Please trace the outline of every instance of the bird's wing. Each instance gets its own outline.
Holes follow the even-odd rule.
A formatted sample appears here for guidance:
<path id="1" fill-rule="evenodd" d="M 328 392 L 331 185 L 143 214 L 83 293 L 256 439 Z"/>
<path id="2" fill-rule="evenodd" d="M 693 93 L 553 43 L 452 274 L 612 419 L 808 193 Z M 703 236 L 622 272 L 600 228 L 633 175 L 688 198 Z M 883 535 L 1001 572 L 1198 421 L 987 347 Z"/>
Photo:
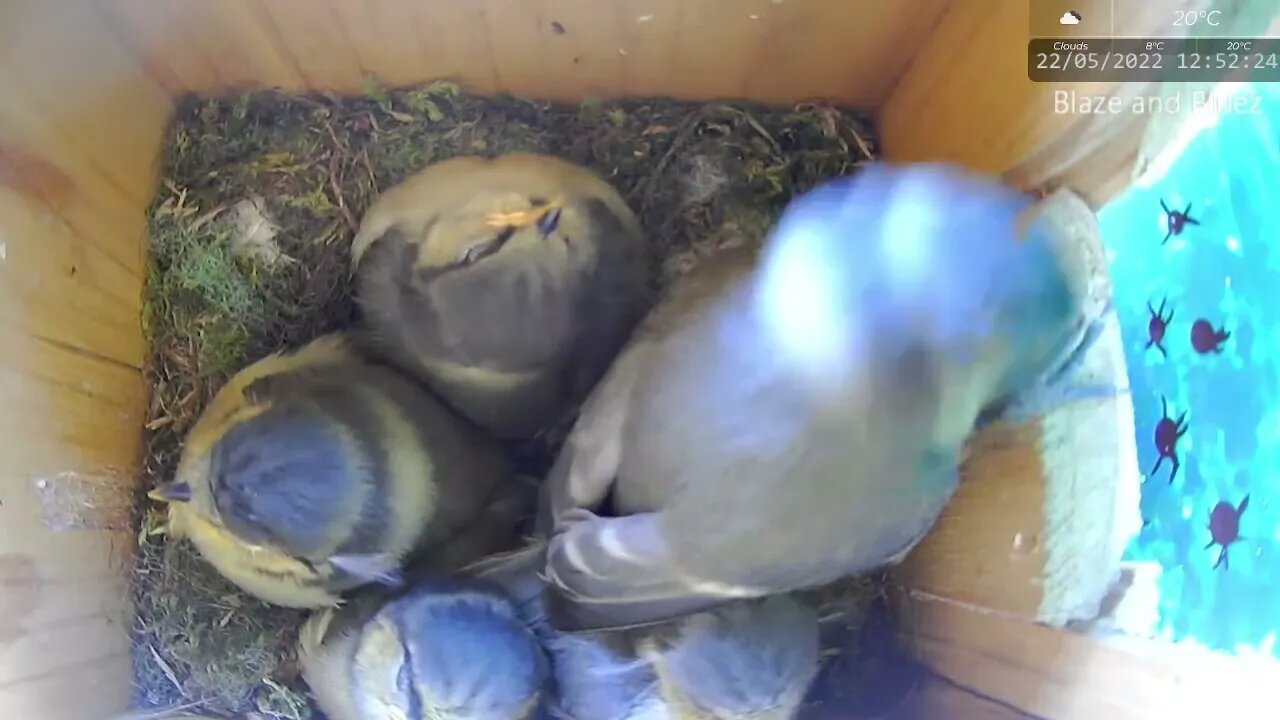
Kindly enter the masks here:
<path id="1" fill-rule="evenodd" d="M 657 371 L 656 366 L 672 353 L 671 336 L 694 327 L 700 314 L 712 311 L 715 302 L 745 280 L 756 261 L 758 247 L 742 246 L 719 251 L 715 261 L 702 264 L 694 272 L 673 285 L 632 331 L 626 345 L 583 404 L 577 420 L 546 481 L 538 524 L 539 536 L 548 536 L 556 518 L 571 508 L 596 509 L 607 498 L 621 463 L 626 426 L 633 411 L 637 384 L 644 373 Z"/>
<path id="2" fill-rule="evenodd" d="M 659 516 L 653 512 L 606 519 L 580 509 L 563 516 L 548 544 L 545 571 L 548 588 L 546 595 L 547 617 L 553 627 L 562 632 L 611 630 L 652 625 L 716 607 L 736 597 L 761 595 L 764 591 L 702 582 L 681 572 L 663 537 Z"/>
<path id="3" fill-rule="evenodd" d="M 647 625 L 719 604 L 727 598 L 722 593 L 697 591 L 671 561 L 654 513 L 611 518 L 594 514 L 606 501 L 621 463 L 625 433 L 637 381 L 651 357 L 656 339 L 636 338 L 589 397 L 544 485 L 537 534 L 549 539 L 544 569 L 551 591 L 547 598 L 548 620 L 561 632 Z"/>
<path id="4" fill-rule="evenodd" d="M 596 509 L 605 501 L 614 482 L 621 460 L 624 432 L 637 379 L 649 356 L 650 344 L 642 341 L 634 343 L 624 351 L 587 399 L 544 484 L 537 525 L 537 534 L 546 538 L 563 514 L 575 508 Z"/>

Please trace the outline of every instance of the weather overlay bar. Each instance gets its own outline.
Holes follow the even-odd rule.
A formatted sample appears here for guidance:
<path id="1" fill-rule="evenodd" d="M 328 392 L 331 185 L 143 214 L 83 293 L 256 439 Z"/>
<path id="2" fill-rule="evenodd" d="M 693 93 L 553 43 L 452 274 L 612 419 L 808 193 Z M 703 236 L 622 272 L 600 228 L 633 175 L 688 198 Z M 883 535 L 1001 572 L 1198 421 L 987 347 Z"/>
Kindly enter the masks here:
<path id="1" fill-rule="evenodd" d="M 1215 38 L 1033 38 L 1028 44 L 1028 77 L 1035 82 L 1211 82 L 1223 81 L 1280 82 L 1280 38 L 1269 37 Z"/>

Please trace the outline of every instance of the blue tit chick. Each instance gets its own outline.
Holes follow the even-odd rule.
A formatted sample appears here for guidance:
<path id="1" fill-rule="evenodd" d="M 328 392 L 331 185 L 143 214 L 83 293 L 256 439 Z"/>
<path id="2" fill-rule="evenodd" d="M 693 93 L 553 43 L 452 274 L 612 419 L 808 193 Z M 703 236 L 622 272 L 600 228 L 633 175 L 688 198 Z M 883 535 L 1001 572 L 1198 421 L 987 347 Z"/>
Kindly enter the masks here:
<path id="1" fill-rule="evenodd" d="M 174 539 L 189 538 L 207 561 L 242 590 L 273 604 L 300 608 L 333 606 L 342 592 L 373 582 L 396 584 L 403 561 L 438 549 L 451 553 L 450 562 L 465 563 L 515 542 L 518 536 L 458 544 L 470 528 L 496 508 L 514 515 L 506 506 L 524 497 L 524 510 L 530 513 L 537 496 L 513 484 L 507 460 L 494 440 L 454 414 L 422 388 L 390 368 L 364 359 L 343 336 L 330 334 L 293 352 L 271 355 L 242 369 L 217 392 L 187 435 L 174 481 L 152 491 L 151 497 L 169 503 L 169 533 Z"/>
<path id="2" fill-rule="evenodd" d="M 651 261 L 638 219 L 615 189 L 592 171 L 556 157 L 520 152 L 491 157 L 464 156 L 435 163 L 379 195 L 364 217 L 351 247 L 362 331 L 371 348 L 422 379 L 459 412 L 505 440 L 524 440 L 568 417 L 606 369 L 650 304 Z"/>
<path id="3" fill-rule="evenodd" d="M 550 675 L 549 664 L 535 637 L 523 623 L 509 599 L 490 584 L 471 580 L 440 577 L 418 583 L 403 594 L 386 599 L 369 594 L 342 608 L 321 610 L 311 617 L 300 630 L 298 654 L 302 673 L 320 709 L 332 720 L 523 720 L 542 716 Z"/>
<path id="4" fill-rule="evenodd" d="M 670 718 L 667 705 L 658 688 L 658 678 L 650 662 L 637 656 L 631 643 L 619 634 L 593 633 L 566 634 L 558 632 L 547 622 L 543 605 L 543 582 L 538 573 L 546 544 L 537 542 L 520 550 L 483 559 L 464 569 L 463 573 L 497 584 L 512 598 L 523 621 L 537 637 L 549 656 L 555 680 L 555 697 L 550 706 L 552 716 L 574 720 L 634 720 Z"/>
<path id="5" fill-rule="evenodd" d="M 692 720 L 727 720 L 752 718 L 782 720 L 794 718 L 819 667 L 819 633 L 817 616 L 812 609 L 789 595 L 781 594 L 720 605 L 711 610 L 681 618 L 669 625 L 669 635 L 651 633 L 638 644 L 638 653 L 651 662 L 660 680 L 659 687 L 677 717 Z"/>
<path id="6" fill-rule="evenodd" d="M 464 571 L 502 586 L 515 600 L 525 622 L 534 630 L 551 658 L 557 688 L 553 714 L 563 718 L 599 720 L 720 720 L 794 717 L 820 662 L 818 618 L 812 608 L 787 595 L 727 604 L 713 610 L 631 632 L 560 633 L 547 621 L 543 604 L 543 584 L 537 572 L 546 545 L 538 542 L 521 551 L 482 560 Z"/>
<path id="7" fill-rule="evenodd" d="M 606 376 L 589 396 L 546 482 L 540 527 L 550 535 L 544 572 L 551 590 L 547 610 L 555 627 L 568 631 L 638 626 L 703 611 L 734 598 L 749 598 L 813 587 L 898 562 L 927 533 L 956 488 L 962 452 L 982 410 L 1061 356 L 1075 311 L 1064 273 L 1054 253 L 1037 236 L 1023 237 L 1020 220 L 1031 199 L 996 181 L 941 164 L 879 164 L 793 199 L 759 250 L 731 249 L 679 279 L 636 331 Z"/>

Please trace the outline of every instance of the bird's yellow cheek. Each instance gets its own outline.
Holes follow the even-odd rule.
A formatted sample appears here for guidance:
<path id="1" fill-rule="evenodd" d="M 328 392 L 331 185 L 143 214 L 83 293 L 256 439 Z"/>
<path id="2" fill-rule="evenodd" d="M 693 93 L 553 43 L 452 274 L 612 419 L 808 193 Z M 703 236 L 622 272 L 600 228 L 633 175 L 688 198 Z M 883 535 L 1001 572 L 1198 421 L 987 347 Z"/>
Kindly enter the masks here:
<path id="1" fill-rule="evenodd" d="M 361 710 L 361 718 L 386 718 L 390 720 L 415 720 L 408 717 L 409 699 L 398 683 L 399 674 L 407 659 L 399 630 L 390 619 L 384 616 L 374 617 L 361 634 L 361 639 L 354 658 L 353 678 L 355 683 L 356 703 Z"/>
<path id="2" fill-rule="evenodd" d="M 289 607 L 308 608 L 334 606 L 339 599 L 324 587 L 324 578 L 296 559 L 272 549 L 246 544 L 225 529 L 195 512 L 188 511 L 177 513 L 185 536 L 195 544 L 202 556 L 223 575 L 245 591 L 270 603 Z"/>

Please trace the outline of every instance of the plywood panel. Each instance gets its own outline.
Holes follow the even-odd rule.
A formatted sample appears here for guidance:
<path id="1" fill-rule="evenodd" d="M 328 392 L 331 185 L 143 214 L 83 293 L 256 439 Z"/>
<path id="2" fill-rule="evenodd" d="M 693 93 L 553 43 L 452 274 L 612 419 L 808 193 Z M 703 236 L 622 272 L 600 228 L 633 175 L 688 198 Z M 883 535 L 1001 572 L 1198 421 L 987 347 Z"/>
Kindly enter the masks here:
<path id="1" fill-rule="evenodd" d="M 185 20 L 186 16 L 181 4 L 148 0 L 109 0 L 101 14 L 109 28 L 131 48 L 144 69 L 172 95 L 180 94 L 185 88 L 200 87 L 217 87 L 223 80 L 199 41 L 200 28 Z M 180 53 L 173 49 L 184 48 Z"/>
<path id="2" fill-rule="evenodd" d="M 392 87 L 408 85 L 420 80 L 429 55 L 427 48 L 430 41 L 419 32 L 417 11 L 410 8 L 408 15 L 398 0 L 366 0 L 362 2 L 335 1 L 328 4 L 353 48 L 364 71 L 377 78 L 380 83 Z"/>
<path id="3" fill-rule="evenodd" d="M 133 54 L 155 30 L 108 27 L 97 3 L 17 1 L 0 5 L 0 408 L 3 462 L 0 466 L 0 717 L 90 720 L 123 708 L 129 693 L 128 631 L 130 612 L 126 567 L 134 538 L 130 523 L 141 424 L 147 396 L 139 369 L 144 346 L 138 317 L 144 272 L 144 209 L 154 188 L 161 134 L 172 107 L 166 90 L 202 76 L 190 66 L 151 64 L 158 57 Z"/>
<path id="4" fill-rule="evenodd" d="M 962 469 L 962 483 L 931 533 L 914 549 L 904 564 L 895 569 L 895 580 L 916 590 L 988 609 L 1034 618 L 1041 603 L 1041 579 L 1047 556 L 1043 545 L 1045 488 L 1038 446 L 1039 429 L 1036 423 L 1020 427 L 991 427 L 979 433 L 970 444 L 970 454 Z"/>
<path id="5" fill-rule="evenodd" d="M 428 3 L 409 0 L 245 0 L 241 2 L 199 3 L 176 0 L 105 0 L 108 11 L 119 16 L 112 25 L 135 46 L 144 66 L 170 90 L 208 91 L 230 86 L 357 91 L 363 74 L 373 74 L 389 85 L 403 85 L 443 78 L 456 80 L 483 92 L 499 91 L 553 99 L 657 94 L 688 98 L 747 98 L 775 102 L 829 99 L 876 106 L 899 78 L 950 0 L 924 0 L 914 3 L 835 3 L 818 0 L 437 0 Z"/>
<path id="6" fill-rule="evenodd" d="M 293 61 L 308 88 L 351 93 L 359 92 L 365 71 L 361 63 L 358 49 L 352 43 L 333 8 L 334 3 L 323 0 L 257 0 L 265 10 L 265 28 L 278 42 Z"/>
<path id="7" fill-rule="evenodd" d="M 129 693 L 128 630 L 130 619 L 126 570 L 131 534 L 128 523 L 134 473 L 122 451 L 133 451 L 143 396 L 141 382 L 133 382 L 138 398 L 134 411 L 121 414 L 95 398 L 82 395 L 80 413 L 72 411 L 64 393 L 45 393 L 43 403 L 23 403 L 21 425 L 5 422 L 6 452 L 5 471 L 0 480 L 0 607 L 0 712 L 6 717 L 91 719 L 124 706 Z M 13 409 L 12 392 L 24 380 L 7 371 L 0 373 L 0 403 Z M 132 439 L 122 431 L 86 435 L 116 425 L 133 429 Z"/>
<path id="8" fill-rule="evenodd" d="M 1126 184 L 1145 121 L 1144 114 L 1129 112 L 1096 114 L 1077 112 L 1055 104 L 1061 93 L 1120 98 L 1125 105 L 1152 89 L 1143 84 L 1077 83 L 1032 83 L 1027 76 L 1026 44 L 1032 20 L 1030 12 L 1060 13 L 1062 8 L 1016 0 L 995 0 L 985 3 L 954 3 L 888 100 L 881 116 L 885 155 L 902 160 L 952 160 L 989 172 L 1004 173 L 1024 187 L 1037 187 L 1067 184 L 1098 206 Z M 1109 0 L 1089 0 L 1071 5 L 1085 17 L 1113 18 L 1116 34 L 1138 36 L 1167 33 L 1173 8 L 1192 6 L 1198 0 L 1178 0 L 1172 3 L 1114 3 Z"/>
<path id="9" fill-rule="evenodd" d="M 0 66 L 0 186 L 16 191 L 41 204 L 63 222 L 80 241 L 94 245 L 120 265 L 141 278 L 145 265 L 141 242 L 144 223 L 143 206 L 126 195 L 121 188 L 109 181 L 33 106 L 25 102 L 20 90 L 11 83 L 4 66 Z M 148 175 L 137 178 L 140 184 Z"/>
<path id="10" fill-rule="evenodd" d="M 0 405 L 7 409 L 0 424 L 5 460 L 0 482 L 0 676 L 0 716 L 89 720 L 123 707 L 129 692 L 128 630 L 130 613 L 126 566 L 131 550 L 132 531 L 130 525 L 138 437 L 147 395 L 138 371 L 9 331 L 0 331 Z"/>
<path id="11" fill-rule="evenodd" d="M 931 676 L 924 680 L 921 686 L 894 712 L 883 720 L 930 720 L 943 717 L 948 720 L 1036 720 L 1034 717 L 1009 706 L 981 697 L 939 677 Z"/>
<path id="12" fill-rule="evenodd" d="M 915 648 L 936 671 L 965 687 L 980 688 L 982 693 L 1036 717 L 1066 720 L 1104 718 L 1111 720 L 1156 720 L 1166 718 L 1255 717 L 1259 708 L 1277 707 L 1280 697 L 1270 662 L 1253 662 L 1161 643 L 1113 640 L 1062 631 L 945 602 L 918 600 L 908 602 Z M 947 717 L 938 713 L 927 717 Z"/>
<path id="13" fill-rule="evenodd" d="M 432 3 L 403 4 L 403 0 L 374 0 L 384 18 L 399 18 L 399 22 L 415 23 L 422 47 L 422 59 L 407 72 L 402 73 L 408 83 L 426 82 L 432 79 L 450 79 L 472 88 L 478 92 L 494 92 L 498 90 L 498 76 L 495 72 L 484 3 L 469 3 L 465 0 L 437 0 Z"/>
<path id="14" fill-rule="evenodd" d="M 407 19 L 416 18 L 419 35 L 426 50 L 426 60 L 420 67 L 420 73 L 412 82 L 421 82 L 437 79 L 446 79 L 461 83 L 479 92 L 495 92 L 500 90 L 492 54 L 493 40 L 490 35 L 485 2 L 469 2 L 465 0 L 441 0 L 431 3 L 412 4 L 412 8 L 406 8 L 402 0 L 380 0 L 390 7 L 385 11 L 397 13 Z"/>
<path id="15" fill-rule="evenodd" d="M 132 541 L 130 523 L 138 434 L 147 395 L 137 372 L 7 332 L 0 334 L 0 405 L 6 408 L 0 431 L 6 440 L 4 470 L 0 478 L 0 680 L 0 716 L 89 720 L 122 707 L 128 696 L 130 667 L 126 651 L 130 611 L 126 567 Z"/>
<path id="16" fill-rule="evenodd" d="M 763 32 L 748 68 L 745 89 L 748 96 L 766 98 L 813 97 L 841 99 L 840 88 L 846 88 L 870 106 L 879 107 L 906 71 L 909 64 L 928 39 L 951 0 L 920 0 L 910 3 L 853 3 L 769 2 L 759 15 Z M 802 49 L 793 44 L 795 38 L 804 38 Z"/>
<path id="17" fill-rule="evenodd" d="M 768 72 L 755 63 L 757 52 L 764 46 L 770 20 L 764 19 L 772 4 L 765 0 L 748 0 L 731 5 L 717 2 L 688 2 L 676 13 L 669 10 L 666 16 L 673 20 L 660 22 L 655 12 L 654 20 L 630 31 L 649 38 L 674 29 L 679 39 L 674 56 L 668 59 L 642 52 L 624 57 L 632 73 L 648 80 L 647 86 L 632 88 L 641 92 L 660 93 L 667 92 L 683 97 L 734 98 L 745 97 L 754 72 Z M 647 72 L 645 68 L 651 62 L 662 68 L 663 76 Z M 785 44 L 802 41 L 798 36 Z M 634 7 L 643 7 L 645 3 L 634 3 Z"/>
<path id="18" fill-rule="evenodd" d="M 229 86 L 245 89 L 272 88 L 304 89 L 306 85 L 296 61 L 285 48 L 264 8 L 254 0 L 237 0 L 229 2 L 192 2 L 188 0 L 163 0 L 159 2 L 137 2 L 133 0 L 103 0 L 103 11 L 121 16 L 126 26 L 147 26 L 156 4 L 165 4 L 172 23 L 184 29 L 173 33 L 169 41 L 161 46 L 159 41 L 145 51 L 152 64 L 187 65 L 198 61 L 211 63 L 214 72 L 191 75 L 187 82 L 215 83 L 183 85 L 185 90 L 207 91 Z"/>
<path id="19" fill-rule="evenodd" d="M 0 188 L 0 247 L 4 247 L 0 265 L 0 322 L 7 330 L 18 330 L 128 365 L 140 366 L 144 352 L 139 320 L 142 278 L 136 269 L 124 265 L 100 247 L 75 235 L 62 220 L 40 203 L 10 190 Z"/>
<path id="20" fill-rule="evenodd" d="M 139 205 L 150 199 L 150 188 L 137 180 L 151 177 L 158 158 L 160 129 L 167 115 L 168 99 L 160 86 L 144 75 L 128 50 L 111 34 L 102 30 L 102 18 L 86 3 L 19 0 L 6 4 L 0 34 L 0 63 L 10 88 L 18 93 L 5 99 L 6 106 L 21 103 L 40 115 L 57 130 L 71 150 L 84 157 L 100 175 Z"/>
<path id="21" fill-rule="evenodd" d="M 128 653 L 120 652 L 86 659 L 82 663 L 48 672 L 23 682 L 26 693 L 7 692 L 8 688 L 0 688 L 0 712 L 4 717 L 19 718 L 45 718 L 61 720 L 98 720 L 123 707 L 109 709 L 103 697 L 117 693 L 117 688 L 128 688 L 132 671 L 131 659 Z"/>

